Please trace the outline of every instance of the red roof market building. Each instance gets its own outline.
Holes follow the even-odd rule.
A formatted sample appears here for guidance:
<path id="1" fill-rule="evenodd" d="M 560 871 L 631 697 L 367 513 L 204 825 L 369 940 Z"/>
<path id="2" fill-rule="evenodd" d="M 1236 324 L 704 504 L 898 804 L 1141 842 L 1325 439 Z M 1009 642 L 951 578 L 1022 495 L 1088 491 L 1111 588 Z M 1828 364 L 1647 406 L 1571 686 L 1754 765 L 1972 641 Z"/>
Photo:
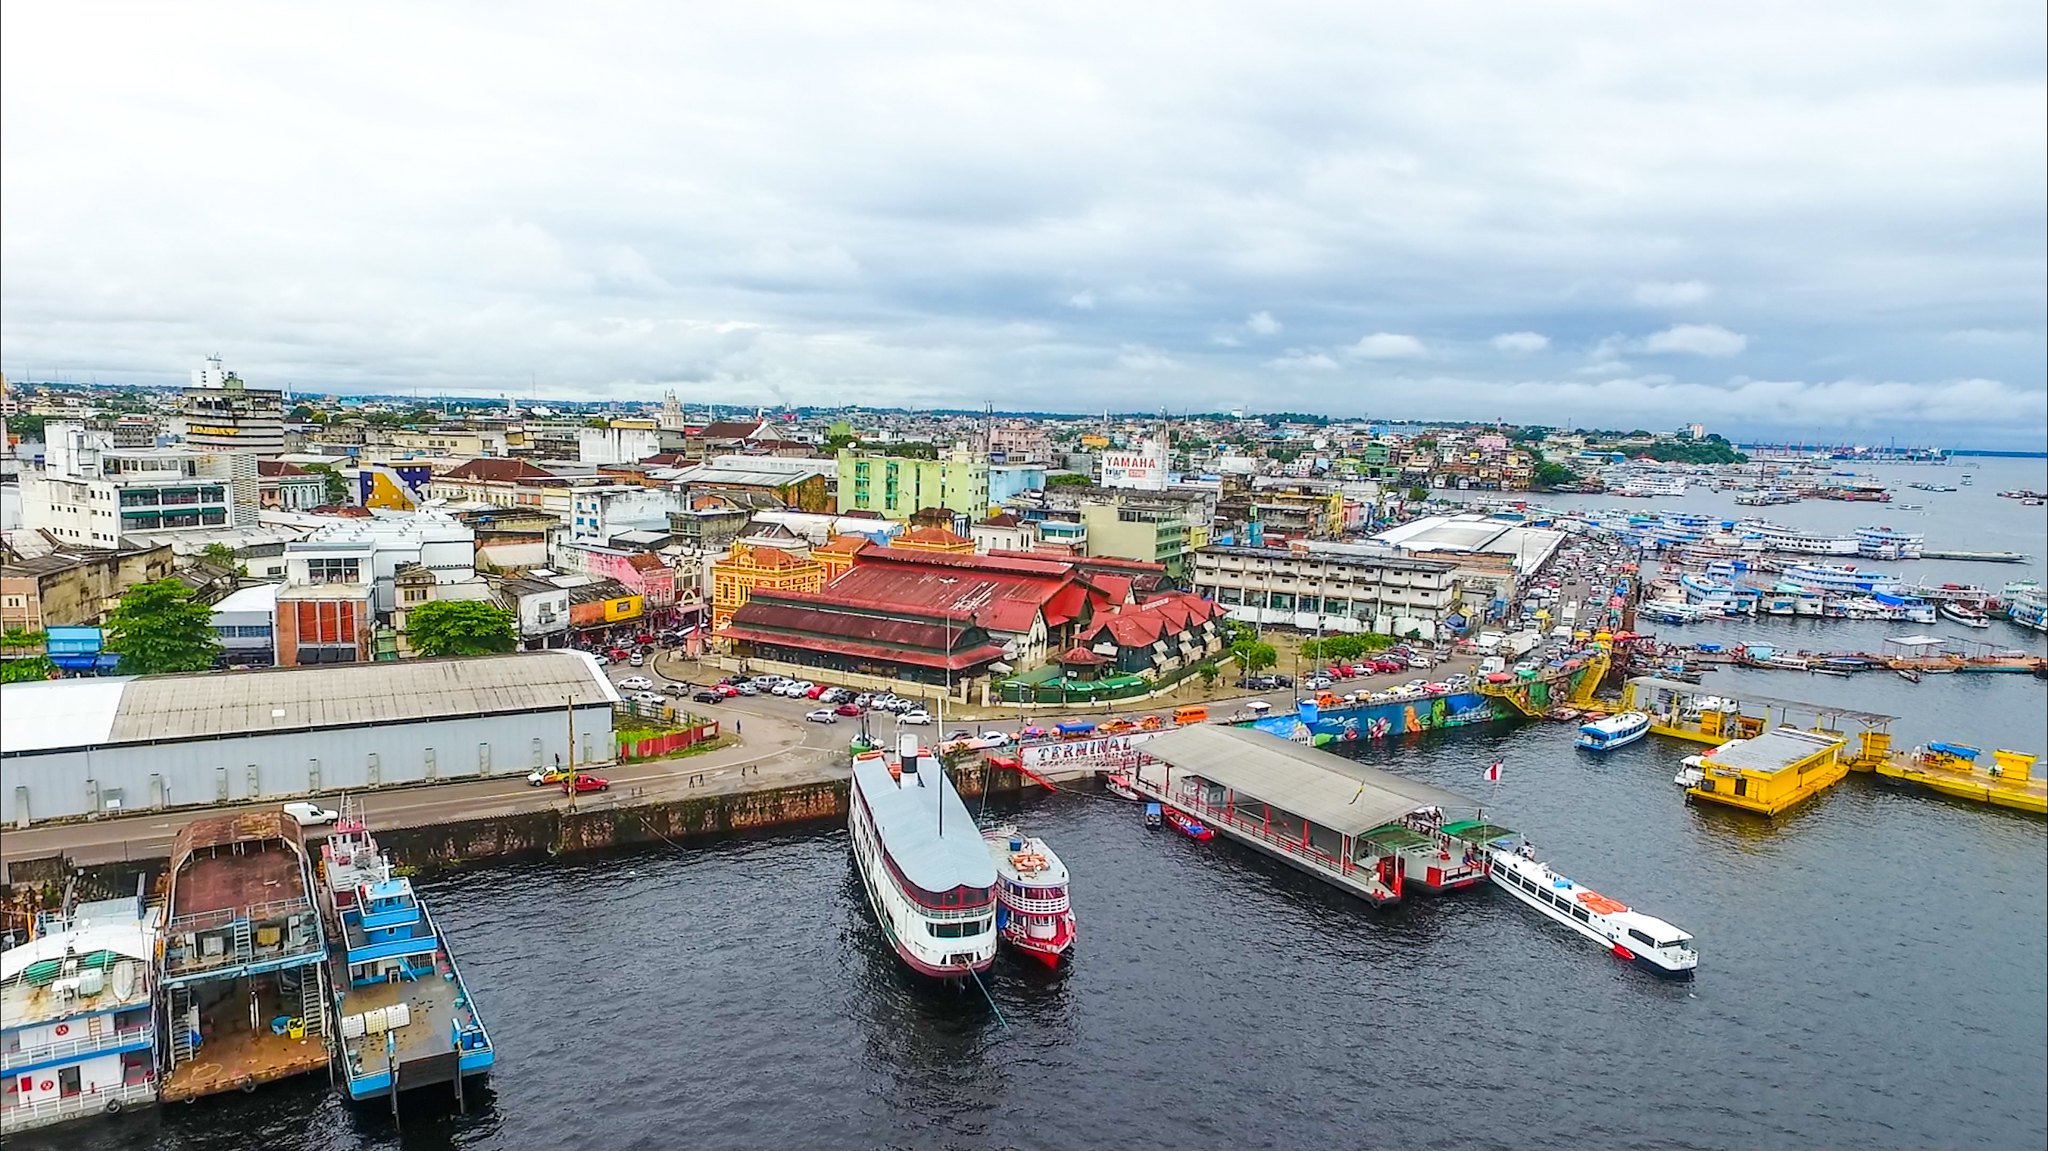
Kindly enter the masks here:
<path id="1" fill-rule="evenodd" d="M 742 656 L 924 682 L 992 674 L 996 663 L 1029 667 L 1068 645 L 1099 615 L 1119 606 L 1068 561 L 873 548 L 859 549 L 849 570 L 817 592 L 759 591 L 735 613 L 722 634 Z"/>
<path id="2" fill-rule="evenodd" d="M 1080 645 L 1113 663 L 1115 674 L 1163 674 L 1198 662 L 1222 650 L 1225 637 L 1222 621 L 1226 610 L 1221 605 L 1189 592 L 1167 592 L 1139 604 L 1124 604 L 1095 618 L 1080 636 Z"/>

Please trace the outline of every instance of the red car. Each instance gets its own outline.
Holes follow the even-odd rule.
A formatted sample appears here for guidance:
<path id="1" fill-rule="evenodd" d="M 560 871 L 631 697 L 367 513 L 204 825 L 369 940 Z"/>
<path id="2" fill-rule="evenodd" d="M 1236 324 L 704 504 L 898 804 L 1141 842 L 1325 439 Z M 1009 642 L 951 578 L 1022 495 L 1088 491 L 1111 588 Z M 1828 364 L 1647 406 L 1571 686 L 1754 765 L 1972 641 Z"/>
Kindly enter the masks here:
<path id="1" fill-rule="evenodd" d="M 583 794 L 608 791 L 610 784 L 608 780 L 587 774 L 578 774 L 571 780 L 564 780 L 561 786 L 564 794 Z"/>
<path id="2" fill-rule="evenodd" d="M 851 702 L 838 705 L 834 710 L 835 714 L 848 717 L 856 717 L 862 714 L 862 709 Z"/>
<path id="3" fill-rule="evenodd" d="M 807 690 L 805 694 L 807 698 L 814 700 L 818 699 L 822 693 L 830 688 L 830 685 L 822 684 L 816 684 Z"/>
<path id="4" fill-rule="evenodd" d="M 1352 667 L 1344 665 L 1333 665 L 1329 670 L 1329 674 L 1336 678 L 1352 678 L 1355 673 Z"/>
<path id="5" fill-rule="evenodd" d="M 630 650 L 624 647 L 611 647 L 608 652 L 609 657 L 616 661 L 623 661 L 629 658 L 632 653 Z"/>
<path id="6" fill-rule="evenodd" d="M 737 687 L 731 684 L 718 684 L 715 689 L 719 694 L 727 698 L 731 698 L 736 697 L 740 694 Z"/>

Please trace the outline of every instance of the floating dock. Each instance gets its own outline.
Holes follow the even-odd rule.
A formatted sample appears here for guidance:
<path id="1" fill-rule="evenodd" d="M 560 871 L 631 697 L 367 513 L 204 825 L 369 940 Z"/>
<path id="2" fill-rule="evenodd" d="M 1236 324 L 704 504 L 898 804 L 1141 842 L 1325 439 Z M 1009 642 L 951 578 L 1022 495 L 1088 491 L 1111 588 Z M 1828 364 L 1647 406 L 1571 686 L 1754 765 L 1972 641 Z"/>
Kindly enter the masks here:
<path id="1" fill-rule="evenodd" d="M 1410 880 L 1422 888 L 1444 890 L 1477 884 L 1486 874 L 1486 854 L 1475 845 L 1417 825 L 1407 818 L 1424 809 L 1478 810 L 1471 799 L 1250 729 L 1198 724 L 1163 735 L 1143 745 L 1140 761 L 1131 775 L 1117 779 L 1143 797 L 1187 813 L 1224 836 L 1377 905 L 1398 902 Z"/>
<path id="2" fill-rule="evenodd" d="M 1874 733 L 1884 733 L 1897 717 L 1837 706 L 1749 693 L 1723 695 L 1694 684 L 1651 676 L 1629 678 L 1624 689 L 1623 709 L 1643 712 L 1651 717 L 1651 732 L 1669 737 L 1718 746 L 1733 739 L 1753 739 L 1775 725 L 1807 726 L 1826 731 L 1839 731 L 1851 723 Z M 1889 752 L 1888 735 L 1880 753 Z"/>
<path id="3" fill-rule="evenodd" d="M 1699 758 L 1698 778 L 1686 789 L 1688 799 L 1715 803 L 1766 816 L 1776 816 L 1844 779 L 1850 766 L 1840 753 L 1848 742 L 1841 733 L 1778 727 L 1752 737 L 1731 740 Z"/>
<path id="4" fill-rule="evenodd" d="M 1923 548 L 1920 558 L 1932 560 L 1944 560 L 1970 562 L 2001 563 L 2024 563 L 2029 558 L 2026 554 L 2012 551 L 1981 551 Z"/>
<path id="5" fill-rule="evenodd" d="M 1850 764 L 1854 770 L 1864 771 L 1901 784 L 1923 788 L 1949 797 L 2048 816 L 2048 781 L 2032 773 L 2038 757 L 2003 749 L 1992 751 L 1992 763 L 1979 769 L 1979 749 L 1935 742 L 1907 757 L 1897 757 L 1869 763 L 1859 760 Z"/>

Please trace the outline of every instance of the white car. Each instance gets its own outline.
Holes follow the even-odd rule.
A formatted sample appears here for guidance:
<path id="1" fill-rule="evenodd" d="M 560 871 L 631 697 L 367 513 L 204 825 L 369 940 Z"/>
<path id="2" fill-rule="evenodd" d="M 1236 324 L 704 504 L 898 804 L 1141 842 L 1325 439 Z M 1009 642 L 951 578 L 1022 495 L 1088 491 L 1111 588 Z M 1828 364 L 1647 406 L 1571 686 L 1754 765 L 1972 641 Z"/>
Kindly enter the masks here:
<path id="1" fill-rule="evenodd" d="M 651 690 L 634 692 L 627 697 L 633 702 L 647 705 L 662 706 L 668 702 L 667 697 L 657 692 Z"/>
<path id="2" fill-rule="evenodd" d="M 1333 681 L 1326 676 L 1311 676 L 1301 680 L 1301 686 L 1308 690 L 1322 690 L 1333 686 Z"/>
<path id="3" fill-rule="evenodd" d="M 929 714 L 920 707 L 903 712 L 899 717 L 898 722 L 904 725 L 920 726 L 932 724 L 932 720 Z"/>
<path id="4" fill-rule="evenodd" d="M 1002 744 L 1011 743 L 1014 737 L 1009 733 L 997 731 L 983 731 L 980 738 L 985 741 L 995 741 Z"/>
<path id="5" fill-rule="evenodd" d="M 654 685 L 652 680 L 643 676 L 631 676 L 619 681 L 617 685 L 620 689 L 627 691 L 641 691 L 653 689 Z"/>
<path id="6" fill-rule="evenodd" d="M 837 722 L 837 716 L 831 708 L 818 708 L 807 712 L 804 718 L 806 722 L 826 724 L 833 724 Z"/>
<path id="7" fill-rule="evenodd" d="M 338 813 L 330 809 L 325 809 L 316 804 L 308 802 L 294 802 L 284 804 L 282 808 L 284 814 L 292 819 L 301 827 L 331 824 L 338 818 Z"/>

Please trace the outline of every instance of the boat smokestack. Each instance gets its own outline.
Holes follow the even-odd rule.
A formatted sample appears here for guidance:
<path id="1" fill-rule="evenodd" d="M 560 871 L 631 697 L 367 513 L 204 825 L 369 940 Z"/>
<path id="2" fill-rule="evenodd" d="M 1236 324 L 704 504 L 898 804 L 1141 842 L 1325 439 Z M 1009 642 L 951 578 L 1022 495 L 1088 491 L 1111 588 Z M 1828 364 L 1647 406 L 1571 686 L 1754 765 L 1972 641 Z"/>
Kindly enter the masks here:
<path id="1" fill-rule="evenodd" d="M 924 786 L 922 774 L 919 770 L 918 760 L 920 751 L 918 738 L 915 733 L 901 732 L 898 738 L 898 759 L 903 772 L 917 776 L 919 785 Z"/>

